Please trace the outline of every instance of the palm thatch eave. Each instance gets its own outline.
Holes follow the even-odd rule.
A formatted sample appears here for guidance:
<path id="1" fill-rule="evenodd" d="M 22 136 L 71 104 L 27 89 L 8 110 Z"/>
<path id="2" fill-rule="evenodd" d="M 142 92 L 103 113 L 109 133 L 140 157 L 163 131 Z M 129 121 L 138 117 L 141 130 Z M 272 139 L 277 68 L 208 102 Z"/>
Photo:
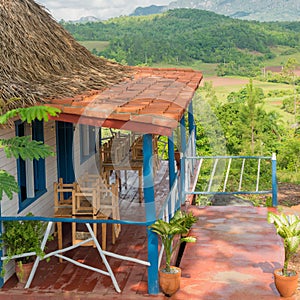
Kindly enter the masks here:
<path id="1" fill-rule="evenodd" d="M 61 25 L 57 23 L 43 7 L 32 0 L 0 0 L 0 109 L 4 112 L 9 109 L 28 106 L 47 102 L 47 99 L 56 98 L 72 97 L 90 90 L 100 90 L 124 80 L 131 73 L 129 68 L 94 56 L 85 48 L 78 43 L 74 39 Z M 12 98 L 18 98 L 18 101 L 8 101 Z"/>

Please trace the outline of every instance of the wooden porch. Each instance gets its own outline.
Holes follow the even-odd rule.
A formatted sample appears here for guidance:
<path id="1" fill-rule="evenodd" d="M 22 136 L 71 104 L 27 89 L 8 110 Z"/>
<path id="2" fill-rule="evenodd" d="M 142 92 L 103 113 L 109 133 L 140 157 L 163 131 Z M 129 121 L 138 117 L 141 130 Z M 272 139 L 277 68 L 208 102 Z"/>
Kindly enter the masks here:
<path id="1" fill-rule="evenodd" d="M 29 289 L 24 289 L 24 284 L 19 284 L 16 275 L 12 276 L 1 290 L 3 294 L 0 293 L 0 300 L 5 293 L 5 299 L 9 299 L 5 292 L 13 293 L 13 300 L 20 295 L 20 299 L 26 299 L 26 295 L 31 295 L 30 299 L 37 297 L 53 297 L 53 299 L 60 299 L 58 294 L 63 294 L 64 300 L 66 295 L 70 295 L 70 299 L 82 299 L 92 298 L 96 295 L 102 295 L 108 299 L 113 299 L 120 296 L 115 289 L 110 277 L 88 270 L 79 267 L 67 261 L 60 263 L 58 258 L 52 256 L 49 262 L 45 260 L 40 262 L 32 283 Z M 106 251 L 140 260 L 147 261 L 147 236 L 145 226 L 139 225 L 133 225 L 121 224 L 121 232 L 115 244 L 112 243 L 112 225 L 108 223 L 106 237 L 107 241 L 106 246 Z M 139 179 L 136 171 L 128 171 L 126 185 L 124 173 L 121 173 L 121 188 L 119 192 L 120 219 L 135 222 L 146 222 L 146 216 L 144 198 L 140 203 L 139 186 Z M 137 294 L 147 294 L 147 267 L 136 263 L 107 257 L 122 293 Z M 160 213 L 164 203 L 169 193 L 168 161 L 162 161 L 156 175 L 154 183 L 156 212 L 156 216 Z M 90 246 L 86 247 L 81 247 L 68 251 L 64 255 L 78 262 L 106 271 L 105 266 L 96 248 Z M 71 223 L 63 223 L 63 248 L 68 247 L 72 245 L 72 234 Z M 46 248 L 47 253 L 57 250 L 58 244 L 57 236 L 53 241 L 48 242 Z M 97 238 L 101 246 L 102 235 L 101 224 L 98 224 Z M 85 226 L 82 223 L 79 227 L 86 230 Z M 116 180 L 113 173 L 111 180 Z M 39 296 L 35 296 L 36 292 Z"/>

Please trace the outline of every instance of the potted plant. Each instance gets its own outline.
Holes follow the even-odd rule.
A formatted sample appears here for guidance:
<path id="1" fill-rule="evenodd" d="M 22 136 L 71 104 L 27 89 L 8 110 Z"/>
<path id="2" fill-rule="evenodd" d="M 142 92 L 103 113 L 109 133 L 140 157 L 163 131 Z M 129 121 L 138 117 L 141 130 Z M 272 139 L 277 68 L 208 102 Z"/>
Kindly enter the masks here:
<path id="1" fill-rule="evenodd" d="M 188 232 L 180 234 L 183 236 L 187 236 L 187 235 L 193 224 L 197 222 L 198 218 L 194 216 L 192 212 L 189 212 L 178 210 L 174 215 L 170 222 L 171 223 L 181 224 L 181 225 L 188 230 L 186 231 Z"/>
<path id="2" fill-rule="evenodd" d="M 288 268 L 291 257 L 297 252 L 300 242 L 300 218 L 295 215 L 286 215 L 282 212 L 280 215 L 270 212 L 268 214 L 268 222 L 273 223 L 276 228 L 278 235 L 283 239 L 284 247 L 284 253 L 285 255 L 283 268 L 275 270 L 274 273 L 275 285 L 282 297 L 289 297 L 293 295 L 297 288 L 298 284 L 298 273 L 294 270 Z"/>
<path id="3" fill-rule="evenodd" d="M 7 258 L 4 262 L 3 270 L 4 272 L 4 267 L 14 256 L 19 255 L 26 253 L 35 252 L 37 256 L 43 257 L 44 253 L 41 249 L 41 244 L 46 228 L 47 224 L 41 221 L 31 220 L 25 221 L 5 221 L 4 224 L 5 231 L 1 234 L 0 239 L 0 247 L 5 249 Z M 21 283 L 26 283 L 27 280 L 32 268 L 35 256 L 24 256 L 26 257 L 16 258 L 15 260 L 16 274 L 18 278 Z M 27 216 L 34 216 L 30 212 Z M 2 271 L 2 277 L 4 274 Z"/>
<path id="4" fill-rule="evenodd" d="M 162 290 L 165 294 L 169 296 L 175 293 L 179 289 L 180 285 L 181 269 L 177 267 L 171 265 L 171 261 L 172 255 L 182 242 L 195 242 L 196 238 L 191 236 L 181 237 L 181 235 L 187 234 L 190 228 L 191 224 L 191 220 L 195 218 L 193 215 L 184 213 L 182 214 L 179 210 L 169 222 L 162 220 L 157 220 L 156 222 L 149 226 L 149 229 L 158 234 L 161 238 L 164 249 L 166 261 L 166 265 L 159 270 L 159 280 L 160 286 Z M 176 241 L 175 237 L 179 237 Z"/>

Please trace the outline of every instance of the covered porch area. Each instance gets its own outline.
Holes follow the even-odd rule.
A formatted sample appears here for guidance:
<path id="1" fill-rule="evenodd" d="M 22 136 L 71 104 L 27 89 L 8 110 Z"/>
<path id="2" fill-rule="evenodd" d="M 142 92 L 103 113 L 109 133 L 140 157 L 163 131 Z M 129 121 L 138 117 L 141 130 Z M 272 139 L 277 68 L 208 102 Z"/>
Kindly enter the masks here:
<path id="1" fill-rule="evenodd" d="M 175 165 L 175 147 L 180 148 L 181 158 L 188 148 L 191 154 L 195 154 L 195 129 L 192 99 L 202 79 L 202 74 L 196 71 L 183 69 L 169 69 L 135 68 L 132 77 L 103 90 L 93 90 L 71 98 L 49 99 L 48 106 L 59 108 L 61 112 L 59 116 L 50 118 L 53 126 L 50 130 L 57 152 L 57 164 L 47 165 L 45 179 L 48 185 L 45 191 L 45 200 L 34 203 L 36 210 L 33 217 L 7 213 L 0 215 L 2 221 L 41 220 L 49 223 L 47 234 L 51 234 L 51 222 L 77 223 L 84 218 L 84 223 L 110 224 L 121 224 L 122 227 L 139 225 L 144 233 L 145 239 L 142 244 L 148 256 L 143 260 L 148 264 L 141 267 L 147 271 L 147 286 L 149 295 L 159 293 L 158 278 L 158 270 L 160 262 L 158 237 L 146 227 L 160 218 L 169 219 L 184 201 L 183 193 L 184 179 L 183 174 L 178 180 L 178 173 L 184 174 Z M 127 147 L 127 155 L 115 160 L 114 138 L 108 152 L 102 152 L 104 146 L 102 136 L 102 128 L 134 133 L 141 137 L 139 145 L 140 152 L 138 174 L 139 201 L 130 203 L 130 194 L 125 196 L 125 200 L 120 205 L 120 217 L 102 213 L 101 200 L 109 193 L 115 199 L 117 194 L 106 189 L 104 194 L 98 181 L 92 184 L 92 188 L 79 184 L 86 172 L 95 169 L 98 177 L 104 173 L 110 175 L 110 171 L 136 171 L 132 158 L 134 152 L 132 147 Z M 155 143 L 157 136 L 163 137 L 167 146 L 167 172 L 160 174 L 155 165 L 157 151 Z M 134 249 L 135 235 L 123 233 L 123 228 L 121 234 L 126 240 L 117 244 Z M 53 180 L 57 183 L 62 179 L 64 184 L 73 185 L 69 191 L 59 191 L 52 188 Z M 80 197 L 90 197 L 86 202 L 91 210 L 89 217 L 79 215 L 83 211 Z M 68 214 L 55 215 L 56 207 L 67 206 Z M 68 196 L 57 199 L 58 194 L 72 193 L 72 207 L 63 200 L 70 200 Z M 73 246 L 78 246 L 77 240 L 86 240 L 77 238 L 77 229 L 72 226 L 73 237 Z M 155 179 L 168 179 L 165 189 L 161 189 L 164 185 L 160 184 L 155 188 Z M 26 198 L 34 189 L 34 185 L 26 184 Z M 14 271 L 14 267 L 9 265 L 6 269 L 10 268 L 5 282 Z M 109 169 L 104 159 L 105 153 L 109 153 Z M 40 268 L 38 258 L 31 274 Z M 39 207 L 46 202 L 50 207 L 42 211 Z M 174 140 L 174 131 L 178 131 L 178 144 Z M 26 287 L 30 287 L 32 278 L 37 276 L 31 275 Z M 84 188 L 89 188 L 88 194 L 81 195 Z M 1 254 L 3 262 L 6 254 L 5 250 Z M 97 239 L 93 235 L 92 240 L 97 244 Z M 32 172 L 28 174 L 28 178 L 32 177 Z M 71 258 L 76 262 L 76 255 Z M 89 252 L 86 247 L 84 251 Z"/>
<path id="2" fill-rule="evenodd" d="M 182 275 L 181 288 L 171 299 L 203 299 L 207 300 L 258 299 L 281 299 L 273 282 L 273 269 L 281 266 L 283 259 L 283 250 L 280 239 L 276 234 L 272 225 L 266 222 L 268 208 L 260 207 L 242 207 L 222 206 L 201 208 L 190 205 L 189 209 L 198 217 L 198 222 L 192 227 L 191 235 L 197 236 L 197 242 L 187 244 L 181 260 Z M 110 278 L 94 272 L 77 267 L 67 262 L 59 263 L 58 259 L 54 257 L 48 262 L 42 261 L 30 288 L 26 290 L 17 281 L 16 277 L 12 277 L 4 286 L 0 292 L 0 299 L 100 299 L 140 299 L 144 298 L 167 299 L 160 293 L 156 295 L 149 295 L 147 288 L 147 268 L 130 262 L 108 258 L 110 264 L 122 291 L 119 295 L 115 290 Z M 108 242 L 108 250 L 117 253 L 145 260 L 147 256 L 147 238 L 145 230 L 142 226 L 123 225 L 122 234 L 115 246 Z M 92 247 L 81 247 L 69 253 L 77 260 L 88 262 L 92 265 L 98 266 L 102 263 L 97 257 L 96 250 Z M 51 250 L 56 241 L 51 241 L 47 251 Z"/>

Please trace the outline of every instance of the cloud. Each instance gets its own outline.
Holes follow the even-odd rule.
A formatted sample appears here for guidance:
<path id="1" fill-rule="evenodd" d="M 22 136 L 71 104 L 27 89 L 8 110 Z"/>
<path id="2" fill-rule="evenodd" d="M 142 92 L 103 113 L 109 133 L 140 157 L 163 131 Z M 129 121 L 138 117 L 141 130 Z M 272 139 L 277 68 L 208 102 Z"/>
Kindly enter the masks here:
<path id="1" fill-rule="evenodd" d="M 171 0 L 127 0 L 63 0 L 36 0 L 36 2 L 44 6 L 56 20 L 77 20 L 82 17 L 89 16 L 94 16 L 103 20 L 122 15 L 127 15 L 133 12 L 136 7 L 140 6 L 145 7 L 153 4 L 158 5 L 165 5 L 170 4 Z"/>

